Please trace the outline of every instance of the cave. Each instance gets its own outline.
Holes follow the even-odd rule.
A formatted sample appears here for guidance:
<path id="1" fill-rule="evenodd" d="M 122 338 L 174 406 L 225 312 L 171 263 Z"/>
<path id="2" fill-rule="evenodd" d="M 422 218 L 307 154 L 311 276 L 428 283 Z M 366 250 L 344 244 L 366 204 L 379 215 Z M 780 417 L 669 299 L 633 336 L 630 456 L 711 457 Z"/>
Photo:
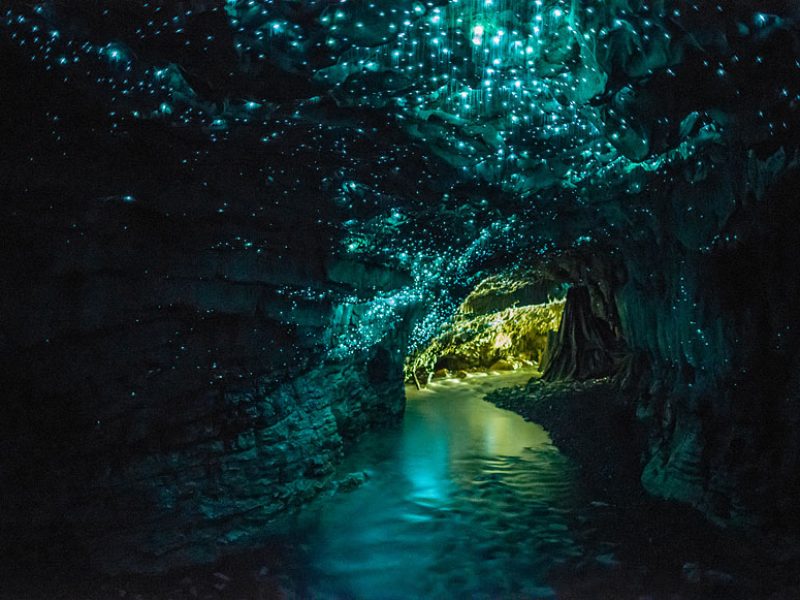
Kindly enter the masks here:
<path id="1" fill-rule="evenodd" d="M 0 8 L 0 191 L 0 387 L 0 599 L 190 600 L 286 598 L 787 599 L 800 597 L 800 277 L 800 6 L 779 0 L 178 0 L 7 0 Z"/>

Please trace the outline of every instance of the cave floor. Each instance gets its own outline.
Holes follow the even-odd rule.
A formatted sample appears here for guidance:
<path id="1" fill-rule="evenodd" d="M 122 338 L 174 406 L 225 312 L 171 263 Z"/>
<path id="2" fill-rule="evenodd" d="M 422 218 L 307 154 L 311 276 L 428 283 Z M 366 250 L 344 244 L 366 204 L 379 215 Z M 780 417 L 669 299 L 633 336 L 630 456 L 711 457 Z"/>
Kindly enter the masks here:
<path id="1" fill-rule="evenodd" d="M 365 435 L 352 449 L 336 474 L 347 486 L 278 521 L 265 531 L 261 548 L 221 559 L 217 564 L 178 570 L 157 576 L 98 578 L 77 583 L 73 574 L 62 574 L 56 593 L 43 576 L 17 597 L 13 586 L 4 589 L 7 598 L 37 597 L 30 587 L 40 586 L 41 598 L 135 598 L 139 600 L 306 598 L 512 598 L 607 599 L 795 598 L 798 590 L 767 581 L 770 565 L 758 563 L 757 553 L 683 508 L 653 501 L 642 494 L 612 495 L 584 476 L 580 464 L 560 451 L 542 427 L 482 400 L 488 392 L 506 386 L 523 384 L 533 374 L 525 371 L 437 381 L 420 391 L 409 388 L 406 418 L 398 426 Z"/>

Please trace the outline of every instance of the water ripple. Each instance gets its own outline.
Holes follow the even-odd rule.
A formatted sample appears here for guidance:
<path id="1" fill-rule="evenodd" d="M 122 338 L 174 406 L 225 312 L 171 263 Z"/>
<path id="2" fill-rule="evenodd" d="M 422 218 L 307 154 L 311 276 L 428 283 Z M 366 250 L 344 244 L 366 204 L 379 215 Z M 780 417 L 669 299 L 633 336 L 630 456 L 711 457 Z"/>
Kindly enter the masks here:
<path id="1" fill-rule="evenodd" d="M 341 471 L 367 469 L 373 474 L 366 484 L 352 492 L 340 494 L 305 513 L 303 525 L 307 542 L 307 569 L 315 596 L 344 598 L 492 598 L 516 595 L 546 599 L 554 594 L 542 583 L 549 568 L 581 553 L 566 519 L 578 501 L 575 490 L 576 468 L 552 444 L 543 429 L 481 400 L 493 382 L 485 378 L 472 382 L 446 382 L 420 392 L 410 391 L 405 421 L 398 430 L 374 434 L 363 441 L 348 458 Z"/>

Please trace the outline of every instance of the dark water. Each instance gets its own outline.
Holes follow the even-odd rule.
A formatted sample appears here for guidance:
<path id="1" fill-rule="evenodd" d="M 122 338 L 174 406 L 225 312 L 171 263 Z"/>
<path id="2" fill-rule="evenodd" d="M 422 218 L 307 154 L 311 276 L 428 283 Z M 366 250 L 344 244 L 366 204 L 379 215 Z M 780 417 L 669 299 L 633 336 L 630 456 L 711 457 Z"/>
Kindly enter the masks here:
<path id="1" fill-rule="evenodd" d="M 483 395 L 497 387 L 526 382 L 531 373 L 440 381 L 419 392 L 409 388 L 407 411 L 402 427 L 369 435 L 349 456 L 341 471 L 364 470 L 370 475 L 366 483 L 352 492 L 341 493 L 304 511 L 293 525 L 294 533 L 303 539 L 304 578 L 311 583 L 306 592 L 315 596 L 370 598 L 491 597 L 518 595 L 545 599 L 554 595 L 544 582 L 551 567 L 581 555 L 565 517 L 581 502 L 574 465 L 552 445 L 544 429 L 482 400 Z"/>
<path id="2" fill-rule="evenodd" d="M 213 565 L 203 565 L 155 576 L 96 580 L 78 595 L 64 587 L 36 596 L 50 600 L 133 598 L 138 600 L 351 599 L 417 599 L 484 598 L 586 600 L 800 599 L 800 587 L 773 595 L 769 563 L 758 564 L 745 543 L 728 540 L 688 509 L 660 503 L 635 492 L 606 502 L 581 477 L 577 466 L 554 447 L 544 429 L 482 400 L 489 390 L 527 382 L 530 371 L 435 382 L 423 391 L 408 389 L 407 415 L 399 426 L 367 434 L 351 449 L 336 476 L 367 472 L 367 480 L 355 489 L 324 497 L 268 526 L 259 548 L 226 558 Z M 0 583 L 0 598 L 34 598 L 34 594 L 5 593 Z M 782 576 L 793 581 L 796 569 Z"/>

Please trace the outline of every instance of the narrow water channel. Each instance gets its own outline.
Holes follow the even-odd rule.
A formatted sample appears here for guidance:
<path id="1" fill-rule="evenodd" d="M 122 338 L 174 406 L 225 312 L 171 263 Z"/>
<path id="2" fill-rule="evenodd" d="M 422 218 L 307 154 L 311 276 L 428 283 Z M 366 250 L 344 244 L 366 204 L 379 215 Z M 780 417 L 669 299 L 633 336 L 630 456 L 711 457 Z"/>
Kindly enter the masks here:
<path id="1" fill-rule="evenodd" d="M 364 485 L 306 509 L 292 526 L 305 542 L 307 567 L 304 577 L 312 581 L 310 595 L 356 598 L 505 597 L 514 596 L 545 598 L 553 594 L 544 581 L 550 568 L 580 554 L 565 517 L 581 502 L 574 465 L 552 445 L 546 432 L 539 426 L 481 400 L 484 395 L 496 387 L 526 382 L 531 372 L 435 382 L 420 392 L 409 388 L 407 412 L 400 428 L 370 434 L 349 454 L 341 472 L 365 470 L 369 477 Z"/>
<path id="2" fill-rule="evenodd" d="M 526 383 L 531 371 L 436 381 L 423 390 L 407 389 L 408 403 L 404 419 L 398 426 L 368 433 L 351 448 L 335 476 L 364 483 L 323 497 L 267 526 L 259 548 L 228 557 L 212 565 L 201 565 L 157 576 L 98 581 L 95 589 L 77 596 L 66 589 L 40 596 L 52 600 L 135 598 L 142 600 L 236 599 L 327 600 L 500 599 L 573 600 L 683 600 L 776 598 L 741 577 L 742 571 L 764 571 L 757 563 L 742 570 L 736 545 L 728 542 L 689 509 L 658 503 L 641 494 L 608 503 L 592 492 L 576 464 L 553 445 L 544 428 L 482 400 L 493 389 Z M 740 564 L 736 578 L 718 570 L 718 565 Z"/>

